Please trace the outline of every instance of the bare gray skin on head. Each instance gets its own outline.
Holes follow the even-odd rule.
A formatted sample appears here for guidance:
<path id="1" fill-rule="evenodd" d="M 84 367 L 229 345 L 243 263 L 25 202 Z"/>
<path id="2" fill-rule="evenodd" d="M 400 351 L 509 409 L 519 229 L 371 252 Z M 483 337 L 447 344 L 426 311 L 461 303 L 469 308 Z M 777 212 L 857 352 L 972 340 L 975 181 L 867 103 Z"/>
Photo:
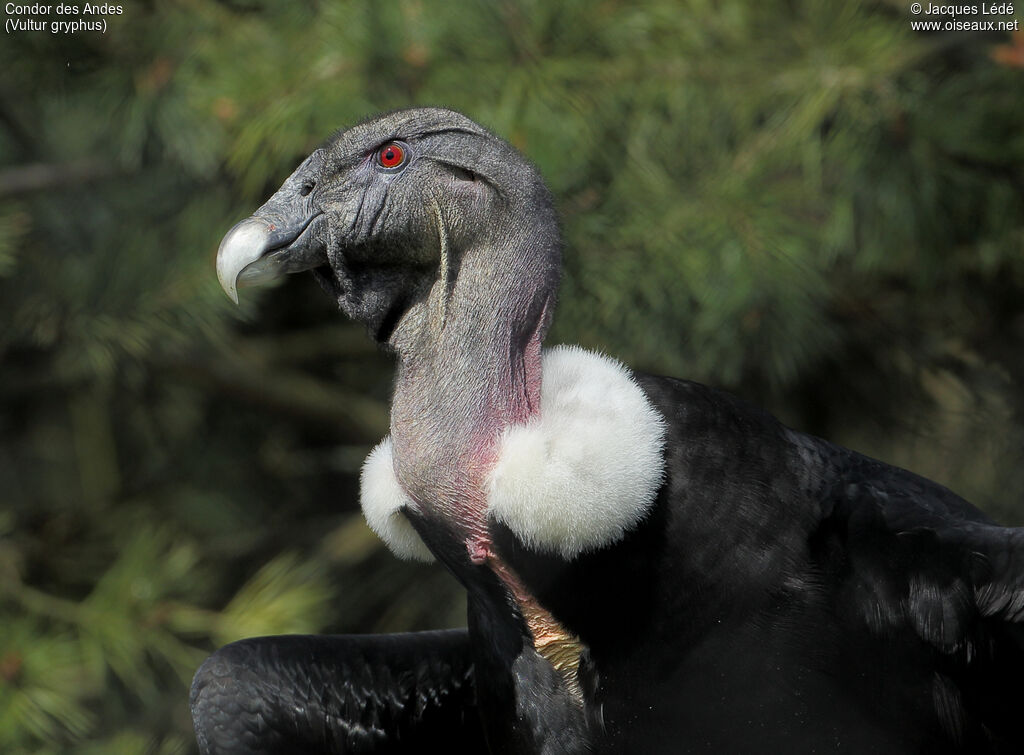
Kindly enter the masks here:
<path id="1" fill-rule="evenodd" d="M 467 545 L 475 562 L 487 557 L 485 476 L 494 462 L 500 431 L 509 424 L 525 422 L 540 409 L 540 346 L 553 310 L 560 265 L 560 242 L 550 196 L 535 168 L 513 148 L 460 114 L 442 108 L 399 110 L 342 132 L 319 148 L 250 220 L 241 222 L 223 241 L 217 271 L 225 288 L 250 278 L 258 282 L 280 272 L 312 269 L 346 314 L 366 324 L 372 336 L 398 356 L 398 369 L 391 419 L 396 476 L 423 513 L 446 523 Z M 381 147 L 395 141 L 405 153 L 404 162 L 390 169 L 377 160 Z M 295 236 L 282 241 L 282 227 Z"/>

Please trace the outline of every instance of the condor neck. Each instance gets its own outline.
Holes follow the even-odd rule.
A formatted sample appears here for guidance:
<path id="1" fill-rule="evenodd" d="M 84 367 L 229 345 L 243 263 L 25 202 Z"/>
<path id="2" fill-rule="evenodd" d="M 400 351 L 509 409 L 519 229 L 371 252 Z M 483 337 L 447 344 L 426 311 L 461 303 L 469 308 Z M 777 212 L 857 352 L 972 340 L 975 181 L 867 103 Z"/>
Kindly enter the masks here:
<path id="1" fill-rule="evenodd" d="M 465 253 L 448 291 L 441 280 L 434 286 L 418 318 L 416 331 L 404 334 L 396 348 L 399 360 L 391 418 L 395 471 L 401 484 L 425 514 L 437 514 L 469 542 L 487 543 L 485 477 L 496 461 L 499 436 L 508 425 L 523 424 L 540 412 L 541 346 L 554 294 L 550 266 L 536 263 L 537 255 L 521 249 L 484 247 Z"/>

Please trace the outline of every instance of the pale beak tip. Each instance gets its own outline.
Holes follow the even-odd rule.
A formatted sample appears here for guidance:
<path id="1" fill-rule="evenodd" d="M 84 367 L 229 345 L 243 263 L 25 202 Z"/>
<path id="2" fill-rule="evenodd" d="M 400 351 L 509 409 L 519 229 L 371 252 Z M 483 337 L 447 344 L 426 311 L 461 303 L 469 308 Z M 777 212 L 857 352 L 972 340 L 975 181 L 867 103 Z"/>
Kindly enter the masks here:
<path id="1" fill-rule="evenodd" d="M 238 281 L 245 269 L 250 265 L 260 259 L 267 247 L 268 222 L 256 217 L 251 217 L 237 223 L 222 240 L 217 252 L 216 269 L 219 283 L 229 298 L 237 305 L 239 301 L 237 290 Z"/>
<path id="2" fill-rule="evenodd" d="M 237 290 L 237 278 L 228 273 L 223 267 L 218 259 L 217 272 L 218 282 L 224 292 L 235 305 L 239 305 L 239 300 Z"/>

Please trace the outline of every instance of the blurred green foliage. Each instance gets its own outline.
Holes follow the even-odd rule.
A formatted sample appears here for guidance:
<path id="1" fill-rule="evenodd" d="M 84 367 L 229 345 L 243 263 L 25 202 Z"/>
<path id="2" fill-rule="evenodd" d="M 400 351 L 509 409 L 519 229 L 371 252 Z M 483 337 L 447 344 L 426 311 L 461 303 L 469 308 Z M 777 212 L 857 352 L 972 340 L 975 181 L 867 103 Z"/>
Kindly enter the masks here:
<path id="1" fill-rule="evenodd" d="M 0 751 L 14 753 L 179 753 L 193 751 L 186 702 L 190 674 L 210 649 L 239 637 L 279 632 L 396 630 L 458 624 L 462 610 L 457 588 L 439 569 L 402 565 L 382 551 L 357 514 L 357 470 L 371 444 L 386 433 L 390 366 L 304 277 L 232 308 L 217 286 L 211 263 L 220 235 L 262 201 L 330 131 L 386 108 L 438 103 L 460 109 L 511 140 L 538 163 L 558 198 L 566 237 L 566 274 L 552 341 L 582 342 L 645 368 L 722 385 L 772 409 L 792 424 L 935 477 L 1011 522 L 1024 514 L 1024 36 L 914 34 L 903 3 L 715 0 L 479 0 L 475 2 L 180 0 L 126 3 L 105 34 L 7 34 L 0 59 Z"/>

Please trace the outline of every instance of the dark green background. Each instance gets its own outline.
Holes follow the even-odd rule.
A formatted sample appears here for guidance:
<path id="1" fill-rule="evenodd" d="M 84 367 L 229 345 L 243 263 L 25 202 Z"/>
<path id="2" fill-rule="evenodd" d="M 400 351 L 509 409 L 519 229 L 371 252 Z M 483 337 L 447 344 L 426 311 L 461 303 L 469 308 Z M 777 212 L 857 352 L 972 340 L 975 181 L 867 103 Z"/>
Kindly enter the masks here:
<path id="1" fill-rule="evenodd" d="M 358 515 L 357 474 L 366 452 L 386 431 L 391 367 L 305 275 L 231 306 L 214 279 L 213 258 L 222 233 L 252 210 L 333 130 L 381 110 L 418 103 L 457 107 L 513 142 L 538 163 L 557 197 L 567 241 L 566 275 L 551 341 L 580 342 L 644 368 L 723 386 L 776 412 L 788 423 L 938 479 L 1008 523 L 1024 519 L 1024 35 L 912 33 L 907 3 L 783 0 L 514 0 L 466 2 L 127 0 L 104 34 L 7 33 L 0 42 L 0 751 L 7 753 L 190 753 L 186 683 L 206 652 L 237 637 L 288 631 L 380 631 L 459 624 L 462 610 L 456 585 L 440 569 L 401 564 L 384 552 Z"/>

